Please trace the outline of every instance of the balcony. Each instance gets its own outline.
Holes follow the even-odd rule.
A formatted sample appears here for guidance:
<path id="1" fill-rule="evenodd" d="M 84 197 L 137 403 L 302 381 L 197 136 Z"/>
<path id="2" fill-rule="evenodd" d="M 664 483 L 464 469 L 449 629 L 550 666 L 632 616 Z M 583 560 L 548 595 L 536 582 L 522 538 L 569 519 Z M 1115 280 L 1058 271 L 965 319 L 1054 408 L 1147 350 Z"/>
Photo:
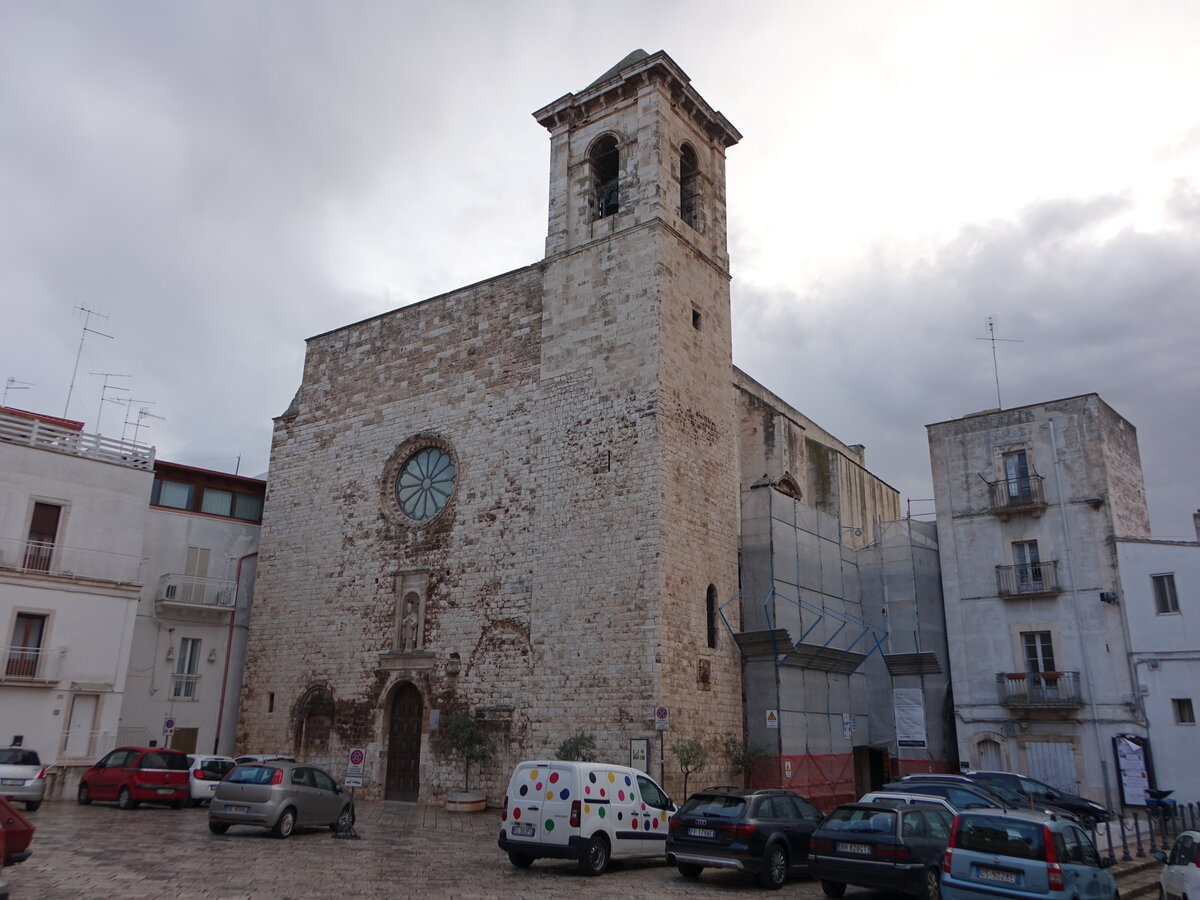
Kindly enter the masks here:
<path id="1" fill-rule="evenodd" d="M 175 615 L 190 618 L 212 618 L 223 619 L 233 610 L 236 600 L 236 583 L 232 580 L 208 578 L 175 574 L 164 574 L 159 580 L 155 593 L 155 611 L 161 615 Z"/>
<path id="2" fill-rule="evenodd" d="M 1053 597 L 1060 593 L 1061 589 L 1057 577 L 1057 561 L 1043 561 L 1032 564 L 1005 565 L 996 567 L 998 589 L 998 595 L 1003 598 L 1019 597 L 1024 598 Z"/>
<path id="3" fill-rule="evenodd" d="M 1044 499 L 1042 476 L 1030 475 L 988 483 L 990 495 L 990 512 L 1006 521 L 1010 515 L 1018 513 L 1028 513 L 1036 517 L 1040 516 L 1047 505 Z"/>
<path id="4" fill-rule="evenodd" d="M 197 701 L 199 697 L 199 686 L 201 675 L 197 674 L 172 674 L 171 681 L 169 699 L 183 701 Z"/>
<path id="5" fill-rule="evenodd" d="M 997 673 L 996 680 L 999 704 L 1008 708 L 1035 709 L 1075 708 L 1083 704 L 1078 672 L 1051 672 L 1031 673 L 1019 672 L 1015 673 Z"/>
<path id="6" fill-rule="evenodd" d="M 64 546 L 49 542 L 14 539 L 0 539 L 0 569 L 24 573 L 100 581 L 126 585 L 141 585 L 144 581 L 144 568 L 147 558 L 86 548 Z"/>
<path id="7" fill-rule="evenodd" d="M 155 449 L 145 445 L 108 438 L 48 423 L 31 415 L 17 415 L 6 412 L 0 414 L 0 440 L 49 451 L 84 457 L 112 464 L 149 471 L 153 469 Z"/>
<path id="8" fill-rule="evenodd" d="M 22 684 L 37 686 L 53 685 L 58 683 L 62 660 L 66 653 L 65 648 L 46 649 L 38 647 L 11 646 L 6 649 L 4 667 L 0 674 L 0 681 L 7 685 Z"/>

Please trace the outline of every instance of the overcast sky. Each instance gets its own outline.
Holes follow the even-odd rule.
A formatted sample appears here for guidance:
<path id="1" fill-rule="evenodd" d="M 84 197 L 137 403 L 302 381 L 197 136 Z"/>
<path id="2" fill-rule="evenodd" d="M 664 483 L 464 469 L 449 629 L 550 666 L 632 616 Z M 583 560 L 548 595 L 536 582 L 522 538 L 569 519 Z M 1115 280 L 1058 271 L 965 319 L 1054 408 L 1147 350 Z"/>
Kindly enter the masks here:
<path id="1" fill-rule="evenodd" d="M 1010 407 L 1095 391 L 1138 428 L 1155 537 L 1195 540 L 1190 514 L 1199 506 L 1197 390 L 1200 384 L 1200 4 L 1192 2 L 965 2 L 722 2 L 650 0 L 407 3 L 190 0 L 132 2 L 0 0 L 0 379 L 16 379 L 7 404 L 63 415 L 87 308 L 98 313 L 85 340 L 68 412 L 93 431 L 133 438 L 122 407 L 101 403 L 103 372 L 115 373 L 108 396 L 133 398 L 137 437 L 173 462 L 255 475 L 267 469 L 272 422 L 298 389 L 306 337 L 537 261 L 545 251 L 549 138 L 529 114 L 567 92 L 580 90 L 633 49 L 666 50 L 745 137 L 727 153 L 735 364 L 847 442 L 867 444 L 868 465 L 909 499 L 932 497 L 925 425 L 998 405 L 986 319 L 994 317 L 998 347 L 1001 402 Z"/>

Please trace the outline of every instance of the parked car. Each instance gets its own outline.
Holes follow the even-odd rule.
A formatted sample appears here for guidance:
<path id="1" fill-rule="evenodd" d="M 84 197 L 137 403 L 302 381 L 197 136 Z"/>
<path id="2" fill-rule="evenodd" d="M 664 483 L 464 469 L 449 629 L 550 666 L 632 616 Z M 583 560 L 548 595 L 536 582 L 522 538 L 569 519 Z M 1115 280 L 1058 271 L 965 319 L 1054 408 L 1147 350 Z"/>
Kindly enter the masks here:
<path id="1" fill-rule="evenodd" d="M 874 803 L 843 804 L 831 812 L 810 840 L 810 873 L 820 881 L 825 895 L 832 898 L 842 898 L 848 885 L 896 891 L 929 900 L 938 900 L 940 869 L 954 819 L 943 807 L 916 803 L 899 809 L 882 809 Z"/>
<path id="2" fill-rule="evenodd" d="M 4 868 L 24 861 L 31 855 L 30 845 L 36 828 L 6 800 L 0 797 L 0 900 L 7 900 L 9 893 L 9 883 L 4 873 Z"/>
<path id="3" fill-rule="evenodd" d="M 217 786 L 224 776 L 238 764 L 231 758 L 222 756 L 189 755 L 189 796 L 188 805 L 198 805 L 211 801 Z"/>
<path id="4" fill-rule="evenodd" d="M 935 782 L 964 784 L 970 787 L 982 789 L 1003 801 L 1004 806 L 1015 809 L 1022 808 L 1033 808 L 1031 799 L 1010 789 L 996 782 L 986 783 L 966 775 L 929 773 L 927 774 L 912 774 L 904 776 L 900 779 L 901 783 Z M 1061 810 L 1054 808 L 1056 812 Z"/>
<path id="5" fill-rule="evenodd" d="M 946 798 L 930 795 L 902 792 L 875 791 L 867 793 L 857 801 L 863 803 L 872 803 L 893 808 L 897 808 L 918 803 L 941 807 L 952 817 L 960 811 Z"/>
<path id="6" fill-rule="evenodd" d="M 188 755 L 180 751 L 163 748 L 123 747 L 113 750 L 81 775 L 77 795 L 78 803 L 85 805 L 95 800 L 116 802 L 121 809 L 133 809 L 143 802 L 168 805 L 178 809 L 188 799 Z"/>
<path id="7" fill-rule="evenodd" d="M 1185 831 L 1178 836 L 1169 854 L 1162 851 L 1155 851 L 1153 856 L 1165 864 L 1159 879 L 1159 900 L 1189 900 L 1189 898 L 1200 898 L 1200 831 Z"/>
<path id="8" fill-rule="evenodd" d="M 23 803 L 26 811 L 36 811 L 43 801 L 45 789 L 45 768 L 35 750 L 18 747 L 0 748 L 0 798 Z"/>
<path id="9" fill-rule="evenodd" d="M 538 858 L 577 859 L 582 873 L 597 876 L 607 869 L 610 859 L 647 858 L 663 859 L 668 817 L 677 809 L 667 794 L 647 775 L 635 768 L 602 763 L 566 761 L 522 761 L 514 768 L 505 797 L 498 843 L 515 867 L 527 868 Z"/>
<path id="10" fill-rule="evenodd" d="M 353 824 L 354 812 L 350 799 L 339 784 L 326 772 L 318 767 L 290 761 L 276 760 L 269 763 L 238 765 L 219 782 L 209 807 L 209 830 L 215 834 L 225 834 L 231 825 L 244 825 L 270 829 L 275 838 L 288 838 L 297 827 L 327 826 L 334 831 L 345 830 Z"/>
<path id="11" fill-rule="evenodd" d="M 810 801 L 790 791 L 778 789 L 743 789 L 731 787 L 712 787 L 694 794 L 670 817 L 666 845 L 666 858 L 684 877 L 697 878 L 704 868 L 732 868 L 755 875 L 763 887 L 777 889 L 783 885 L 788 875 L 807 872 L 809 838 L 824 816 Z"/>
<path id="12" fill-rule="evenodd" d="M 930 781 L 910 782 L 901 781 L 885 785 L 883 790 L 891 792 L 906 792 L 941 797 L 947 800 L 959 811 L 970 808 L 982 808 L 986 807 L 1011 808 L 1009 803 L 983 785 L 975 785 L 963 783 Z"/>
<path id="13" fill-rule="evenodd" d="M 985 784 L 998 784 L 1031 799 L 1038 806 L 1049 806 L 1065 809 L 1078 819 L 1080 823 L 1090 828 L 1100 821 L 1109 821 L 1112 817 L 1112 812 L 1100 804 L 1077 795 L 1062 791 L 1045 783 L 1021 774 L 993 771 L 968 771 L 966 775 Z"/>
<path id="14" fill-rule="evenodd" d="M 1077 822 L 1036 811 L 1008 811 L 995 809 L 965 812 L 956 816 L 942 869 L 942 900 L 994 900 L 998 897 L 1062 900 L 1078 898 L 1093 900 L 1119 900 L 1115 878 L 1107 869 L 1116 863 L 1112 857 L 1101 858 L 1089 835 Z"/>
<path id="15" fill-rule="evenodd" d="M 278 754 L 250 754 L 236 757 L 235 762 L 240 765 L 245 764 L 262 763 L 275 761 L 292 762 L 296 761 L 293 756 Z"/>

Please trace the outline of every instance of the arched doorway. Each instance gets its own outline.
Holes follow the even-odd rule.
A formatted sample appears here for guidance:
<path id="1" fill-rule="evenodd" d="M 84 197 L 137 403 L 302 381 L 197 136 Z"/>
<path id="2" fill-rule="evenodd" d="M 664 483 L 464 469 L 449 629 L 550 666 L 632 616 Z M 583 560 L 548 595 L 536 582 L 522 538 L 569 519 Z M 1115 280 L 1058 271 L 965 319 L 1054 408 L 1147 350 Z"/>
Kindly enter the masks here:
<path id="1" fill-rule="evenodd" d="M 398 687 L 391 699 L 388 731 L 385 800 L 417 801 L 419 788 L 419 773 L 423 708 L 420 692 L 412 683 L 405 683 Z"/>
<path id="2" fill-rule="evenodd" d="M 295 743 L 297 758 L 320 766 L 329 767 L 332 761 L 330 754 L 330 741 L 335 719 L 335 705 L 332 697 L 326 689 L 318 686 L 310 689 L 300 703 L 300 712 L 297 725 Z"/>

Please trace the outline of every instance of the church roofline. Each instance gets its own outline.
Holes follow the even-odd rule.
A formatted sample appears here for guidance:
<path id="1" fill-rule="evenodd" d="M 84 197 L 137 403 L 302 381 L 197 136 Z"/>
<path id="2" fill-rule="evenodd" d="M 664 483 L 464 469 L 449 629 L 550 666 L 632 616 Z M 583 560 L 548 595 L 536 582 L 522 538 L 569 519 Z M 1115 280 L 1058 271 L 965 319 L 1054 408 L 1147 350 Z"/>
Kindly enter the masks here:
<path id="1" fill-rule="evenodd" d="M 578 94 L 570 92 L 533 113 L 534 119 L 549 130 L 585 120 L 594 111 L 632 94 L 640 85 L 656 80 L 665 83 L 675 103 L 697 123 L 713 139 L 727 148 L 739 142 L 743 136 L 720 112 L 713 109 L 691 85 L 689 77 L 665 51 L 648 54 L 641 50 L 636 50 Z"/>

